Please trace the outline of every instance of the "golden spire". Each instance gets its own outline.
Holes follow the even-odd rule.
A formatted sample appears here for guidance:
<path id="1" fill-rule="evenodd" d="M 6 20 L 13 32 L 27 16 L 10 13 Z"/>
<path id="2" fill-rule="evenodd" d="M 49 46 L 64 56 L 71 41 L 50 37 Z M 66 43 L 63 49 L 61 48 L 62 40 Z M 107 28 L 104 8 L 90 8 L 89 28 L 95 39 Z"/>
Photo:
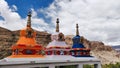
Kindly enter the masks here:
<path id="1" fill-rule="evenodd" d="M 76 26 L 76 35 L 79 35 L 79 30 L 78 29 L 79 27 L 77 23 Z"/>
<path id="2" fill-rule="evenodd" d="M 56 32 L 59 32 L 59 18 L 57 18 L 56 25 Z"/>
<path id="3" fill-rule="evenodd" d="M 31 12 L 29 12 L 28 15 L 27 26 L 27 27 L 31 27 Z"/>

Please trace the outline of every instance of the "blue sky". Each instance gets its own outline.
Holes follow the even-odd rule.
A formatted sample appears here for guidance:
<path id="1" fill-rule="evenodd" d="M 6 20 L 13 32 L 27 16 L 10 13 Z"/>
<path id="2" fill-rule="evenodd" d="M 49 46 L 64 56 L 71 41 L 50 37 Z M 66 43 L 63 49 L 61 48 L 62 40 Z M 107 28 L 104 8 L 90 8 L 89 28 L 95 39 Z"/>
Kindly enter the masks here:
<path id="1" fill-rule="evenodd" d="M 23 19 L 24 18 L 28 15 L 25 14 L 29 13 L 27 12 L 31 10 L 31 8 L 34 8 L 35 12 L 36 11 L 41 8 L 45 8 L 49 6 L 54 0 L 6 0 L 9 6 L 16 5 L 17 9 L 16 13 L 17 11 Z M 39 18 L 40 17 L 44 15 L 38 14 Z"/>
<path id="2" fill-rule="evenodd" d="M 11 0 L 13 1 L 10 0 L 6 0 L 9 6 L 11 6 L 12 9 L 12 5 L 15 5 L 17 7 L 17 11 L 16 11 L 21 17 L 22 18 L 26 18 L 28 12 L 32 10 L 30 9 L 32 8 L 37 12 L 37 16 L 40 18 L 42 18 L 46 21 L 44 22 L 49 22 L 50 20 L 50 18 L 48 18 L 46 19 L 45 15 L 43 13 L 39 12 L 38 8 L 39 9 L 43 9 L 49 7 L 49 5 L 55 0 L 28 0 L 30 1 L 26 0 Z M 1 19 L 3 19 L 2 17 Z"/>
<path id="3" fill-rule="evenodd" d="M 75 35 L 75 30 L 76 22 L 77 24 L 78 22 L 80 35 L 81 35 L 88 39 L 92 41 L 101 41 L 108 45 L 119 45 L 120 43 L 120 21 L 120 0 L 98 0 L 0 0 L 0 27 L 6 28 L 10 30 L 19 30 L 23 28 L 25 28 L 27 20 L 27 15 L 30 10 L 32 11 L 32 28 L 36 30 L 42 31 L 46 31 L 50 33 L 52 33 L 55 31 L 56 19 L 57 18 L 59 18 L 60 22 L 60 32 L 62 32 L 66 35 Z"/>

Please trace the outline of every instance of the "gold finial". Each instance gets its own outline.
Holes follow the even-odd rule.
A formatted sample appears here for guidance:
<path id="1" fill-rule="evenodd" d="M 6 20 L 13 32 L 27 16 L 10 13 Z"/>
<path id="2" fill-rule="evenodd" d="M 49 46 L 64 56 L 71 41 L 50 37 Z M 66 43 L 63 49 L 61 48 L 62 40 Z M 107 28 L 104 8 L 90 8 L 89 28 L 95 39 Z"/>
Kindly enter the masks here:
<path id="1" fill-rule="evenodd" d="M 32 11 L 28 12 L 28 18 L 27 23 L 27 27 L 31 27 L 31 12 Z"/>
<path id="2" fill-rule="evenodd" d="M 57 18 L 56 25 L 56 32 L 59 32 L 59 18 Z"/>
<path id="3" fill-rule="evenodd" d="M 79 30 L 78 29 L 79 27 L 77 23 L 76 26 L 76 35 L 79 35 Z"/>

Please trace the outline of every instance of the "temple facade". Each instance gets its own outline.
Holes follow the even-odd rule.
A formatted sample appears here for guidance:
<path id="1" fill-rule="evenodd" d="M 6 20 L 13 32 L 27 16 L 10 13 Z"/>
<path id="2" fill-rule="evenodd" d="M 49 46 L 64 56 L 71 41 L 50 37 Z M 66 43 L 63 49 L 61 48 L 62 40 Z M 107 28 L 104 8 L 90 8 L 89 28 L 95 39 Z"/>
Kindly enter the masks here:
<path id="1" fill-rule="evenodd" d="M 59 32 L 59 19 L 57 19 L 56 24 L 56 32 L 51 35 L 51 39 L 52 41 L 46 46 L 46 50 L 44 51 L 46 51 L 46 55 L 70 55 L 70 51 L 71 47 L 65 43 L 65 41 L 64 34 L 61 32 Z"/>
<path id="2" fill-rule="evenodd" d="M 23 29 L 20 31 L 20 35 L 19 39 L 16 44 L 15 44 L 11 47 L 12 51 L 12 55 L 8 57 L 13 58 L 19 58 L 24 57 L 22 58 L 27 57 L 29 57 L 27 58 L 32 57 L 43 57 L 42 52 L 44 48 L 39 44 L 37 44 L 35 39 L 36 35 L 36 32 L 32 29 L 31 24 L 31 12 L 29 12 L 28 15 L 27 25 L 25 29 Z"/>

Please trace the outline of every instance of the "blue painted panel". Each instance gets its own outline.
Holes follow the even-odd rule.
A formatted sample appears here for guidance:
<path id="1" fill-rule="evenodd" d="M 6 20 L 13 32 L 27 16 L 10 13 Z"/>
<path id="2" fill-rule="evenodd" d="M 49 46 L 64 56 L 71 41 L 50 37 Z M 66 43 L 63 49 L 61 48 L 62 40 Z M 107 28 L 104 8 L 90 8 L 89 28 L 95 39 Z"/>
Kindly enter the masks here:
<path id="1" fill-rule="evenodd" d="M 80 36 L 78 35 L 74 37 L 73 37 L 72 41 L 73 39 L 73 44 L 72 48 L 86 48 L 84 46 L 80 41 Z"/>

